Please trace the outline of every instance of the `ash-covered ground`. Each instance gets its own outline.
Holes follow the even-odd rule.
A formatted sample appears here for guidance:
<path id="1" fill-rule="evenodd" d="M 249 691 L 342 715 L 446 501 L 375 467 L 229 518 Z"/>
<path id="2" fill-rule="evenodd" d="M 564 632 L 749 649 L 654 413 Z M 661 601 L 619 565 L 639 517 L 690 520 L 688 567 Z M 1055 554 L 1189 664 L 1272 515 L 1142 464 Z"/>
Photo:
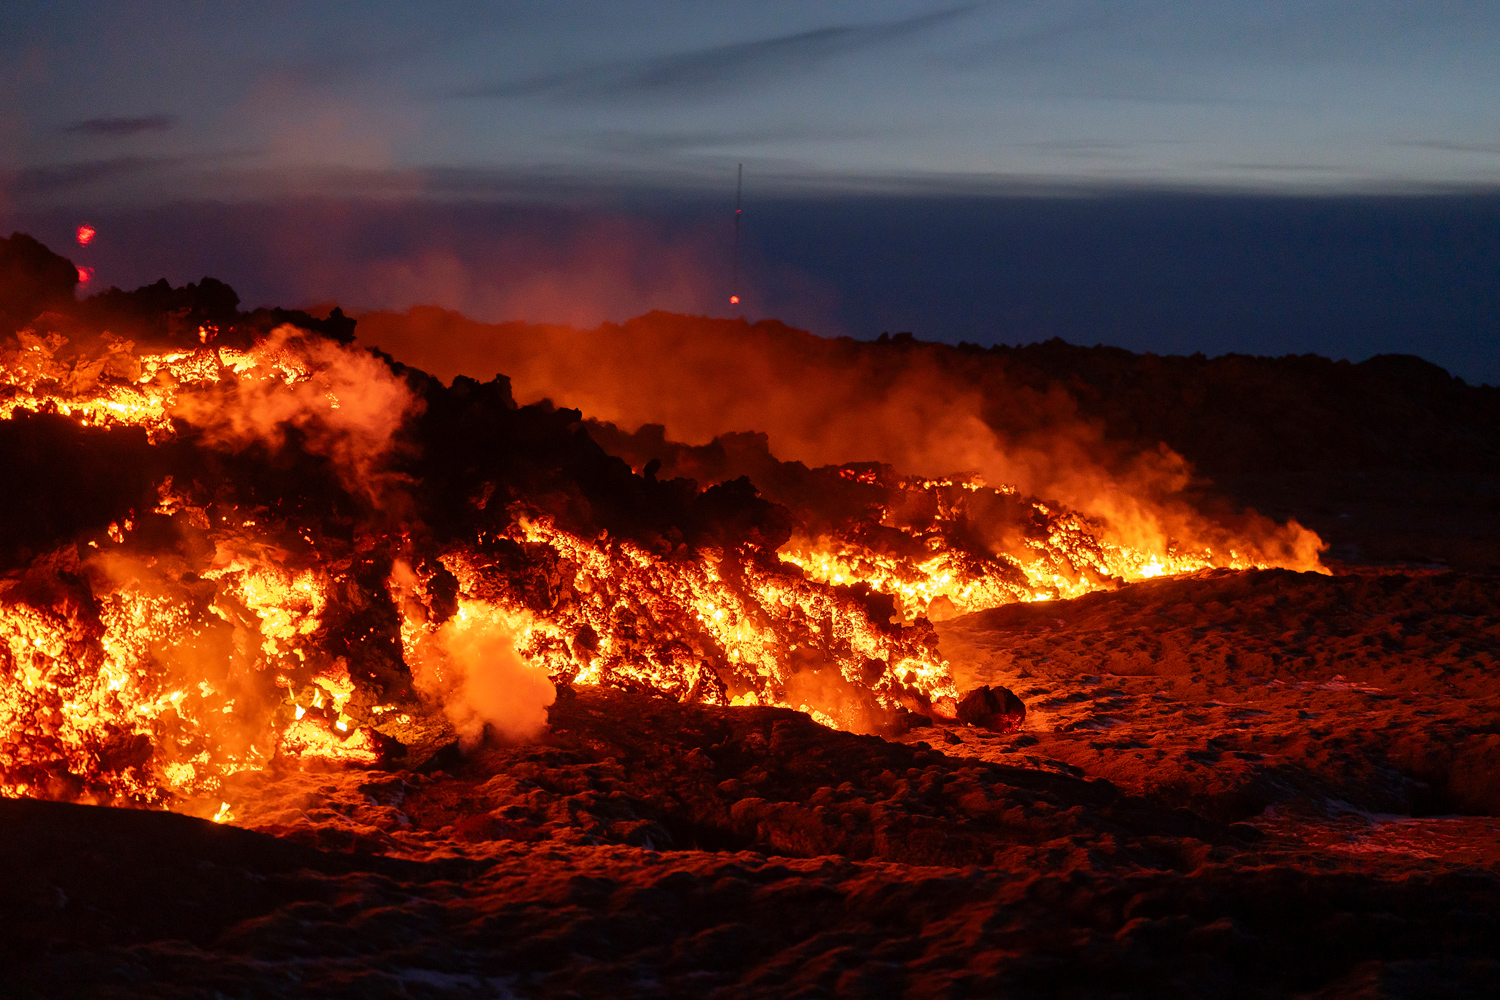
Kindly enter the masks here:
<path id="1" fill-rule="evenodd" d="M 22 997 L 945 997 L 1044 996 L 1411 997 L 1494 996 L 1500 982 L 1500 576 L 1492 558 L 1500 514 L 1482 458 L 1494 450 L 1493 390 L 1435 384 L 1425 368 L 1386 364 L 1370 389 L 1380 400 L 1333 425 L 1301 424 L 1307 447 L 1278 474 L 1275 431 L 1245 430 L 1242 437 L 1269 444 L 1235 476 L 1228 457 L 1216 472 L 1235 497 L 1283 497 L 1287 509 L 1346 532 L 1331 574 L 1217 570 L 952 618 L 934 626 L 959 690 L 1004 685 L 1027 705 L 1022 727 L 1005 733 L 938 719 L 889 738 L 840 733 L 786 708 L 704 706 L 606 688 L 562 687 L 536 740 L 462 747 L 440 712 L 413 716 L 401 735 L 407 755 L 372 768 L 275 764 L 228 778 L 233 827 L 164 812 L 0 799 L 0 995 Z M 1185 454 L 1193 448 L 1171 434 L 1209 424 L 1150 406 L 1157 395 L 1141 389 L 1138 421 Z M 1141 359 L 1095 354 L 1073 385 L 1119 383 L 1125 399 Z M 1465 456 L 1445 466 L 1422 448 L 1409 415 L 1422 405 L 1449 416 L 1439 449 Z M 1203 384 L 1228 379 L 1234 371 L 1186 359 L 1157 359 Z M 1240 362 L 1242 411 L 1277 364 Z M 1442 500 L 1406 520 L 1400 481 Z M 1329 398 L 1314 380 L 1287 396 L 1315 415 Z M 1355 438 L 1381 463 L 1347 460 Z"/>

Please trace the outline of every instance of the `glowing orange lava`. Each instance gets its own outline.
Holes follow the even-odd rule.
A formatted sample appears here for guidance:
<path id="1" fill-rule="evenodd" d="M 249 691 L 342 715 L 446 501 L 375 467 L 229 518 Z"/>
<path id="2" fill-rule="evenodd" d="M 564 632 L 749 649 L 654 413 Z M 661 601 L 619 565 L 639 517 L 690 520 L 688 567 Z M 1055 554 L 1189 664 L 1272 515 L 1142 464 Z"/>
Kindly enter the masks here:
<path id="1" fill-rule="evenodd" d="M 390 741 L 380 728 L 398 716 L 375 683 L 406 684 L 466 736 L 488 725 L 533 725 L 546 698 L 510 719 L 479 672 L 511 660 L 508 684 L 546 694 L 553 683 L 620 686 L 708 704 L 781 705 L 804 710 L 826 724 L 863 732 L 879 731 L 899 708 L 926 712 L 958 696 L 931 622 L 1012 602 L 1065 598 L 1154 576 L 1266 563 L 1231 549 L 1134 548 L 1109 539 L 1099 522 L 976 480 L 904 478 L 858 466 L 840 471 L 846 479 L 886 490 L 891 503 L 862 522 L 791 540 L 773 553 L 755 543 L 652 545 L 600 531 L 569 530 L 554 517 L 517 505 L 494 527 L 439 544 L 419 541 L 422 526 L 399 521 L 409 500 L 382 494 L 381 463 L 417 406 L 406 383 L 373 356 L 283 327 L 244 350 L 219 345 L 216 329 L 204 326 L 195 349 L 146 351 L 104 332 L 89 353 L 72 353 L 62 335 L 23 331 L 0 348 L 0 419 L 51 413 L 90 427 L 138 427 L 152 446 L 166 447 L 191 429 L 201 446 L 226 456 L 289 439 L 334 469 L 350 495 L 367 493 L 380 516 L 281 522 L 188 475 L 152 477 L 155 498 L 100 530 L 62 545 L 0 579 L 0 794 L 168 806 L 225 822 L 234 816 L 222 784 L 234 772 L 270 765 L 377 765 Z M 1006 545 L 974 540 L 1003 511 Z"/>

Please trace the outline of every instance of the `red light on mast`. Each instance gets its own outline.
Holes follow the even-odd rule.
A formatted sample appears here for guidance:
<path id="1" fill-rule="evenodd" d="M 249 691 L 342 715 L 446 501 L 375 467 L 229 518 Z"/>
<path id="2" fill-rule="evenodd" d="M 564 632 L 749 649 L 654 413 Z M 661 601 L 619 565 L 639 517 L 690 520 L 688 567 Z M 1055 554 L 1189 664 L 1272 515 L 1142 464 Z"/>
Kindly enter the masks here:
<path id="1" fill-rule="evenodd" d="M 96 237 L 96 229 L 87 223 L 79 226 L 76 232 L 76 236 L 77 242 L 81 245 L 87 245 Z"/>
<path id="2" fill-rule="evenodd" d="M 731 305 L 739 304 L 740 300 L 739 295 L 731 295 L 729 301 Z"/>
<path id="3" fill-rule="evenodd" d="M 94 269 L 89 267 L 77 266 L 78 281 L 81 283 L 88 283 L 92 278 L 94 274 Z"/>

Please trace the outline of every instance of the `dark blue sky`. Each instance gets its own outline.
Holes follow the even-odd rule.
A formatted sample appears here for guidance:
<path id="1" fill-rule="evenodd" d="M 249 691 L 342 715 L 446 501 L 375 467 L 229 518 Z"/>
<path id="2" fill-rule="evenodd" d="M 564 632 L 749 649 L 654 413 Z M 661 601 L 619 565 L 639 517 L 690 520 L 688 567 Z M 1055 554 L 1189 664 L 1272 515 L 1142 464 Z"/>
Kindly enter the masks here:
<path id="1" fill-rule="evenodd" d="M 659 307 L 712 313 L 725 309 L 728 208 L 736 163 L 746 169 L 746 312 L 862 337 L 897 328 L 940 339 L 1011 342 L 1049 336 L 1162 351 L 1316 352 L 1358 358 L 1382 351 L 1419 352 L 1471 380 L 1500 382 L 1496 191 L 1500 189 L 1500 19 L 1490 3 L 1267 2 L 1235 5 L 1186 2 L 801 3 L 9 3 L 0 14 L 0 227 L 33 229 L 58 247 L 85 218 L 100 228 L 95 246 L 75 250 L 105 284 L 219 274 L 255 302 L 330 299 L 380 307 L 432 300 L 486 317 L 593 322 Z"/>

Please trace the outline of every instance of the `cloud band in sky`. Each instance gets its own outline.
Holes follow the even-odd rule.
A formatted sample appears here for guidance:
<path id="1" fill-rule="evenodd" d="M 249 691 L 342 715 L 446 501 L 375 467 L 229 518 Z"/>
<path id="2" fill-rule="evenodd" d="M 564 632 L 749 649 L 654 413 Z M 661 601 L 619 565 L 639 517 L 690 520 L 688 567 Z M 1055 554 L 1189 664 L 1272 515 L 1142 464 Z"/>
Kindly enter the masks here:
<path id="1" fill-rule="evenodd" d="M 64 131 L 70 134 L 107 138 L 126 138 L 146 133 L 165 132 L 175 127 L 178 121 L 175 116 L 162 114 L 137 117 L 104 117 L 92 118 L 77 122 L 67 127 Z"/>

